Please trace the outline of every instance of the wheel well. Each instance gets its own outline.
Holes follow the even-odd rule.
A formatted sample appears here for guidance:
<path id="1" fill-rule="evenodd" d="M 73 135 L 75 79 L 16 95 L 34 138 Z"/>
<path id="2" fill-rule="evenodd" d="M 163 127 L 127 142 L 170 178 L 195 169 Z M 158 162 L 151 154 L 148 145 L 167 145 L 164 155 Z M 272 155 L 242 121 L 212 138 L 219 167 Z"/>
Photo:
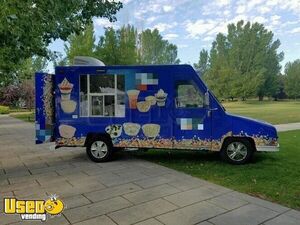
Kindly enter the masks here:
<path id="1" fill-rule="evenodd" d="M 231 136 L 230 137 L 226 137 L 223 141 L 222 145 L 221 150 L 223 149 L 224 145 L 233 139 L 235 140 L 239 140 L 244 139 L 245 141 L 245 139 L 249 141 L 255 151 L 256 151 L 256 146 L 253 138 L 249 137 L 232 136 Z"/>
<path id="2" fill-rule="evenodd" d="M 107 138 L 111 143 L 112 141 L 110 135 L 106 133 L 105 133 L 89 132 L 87 135 L 86 139 L 85 140 L 84 147 L 86 147 L 90 144 L 91 144 L 92 141 L 99 137 L 103 137 Z"/>

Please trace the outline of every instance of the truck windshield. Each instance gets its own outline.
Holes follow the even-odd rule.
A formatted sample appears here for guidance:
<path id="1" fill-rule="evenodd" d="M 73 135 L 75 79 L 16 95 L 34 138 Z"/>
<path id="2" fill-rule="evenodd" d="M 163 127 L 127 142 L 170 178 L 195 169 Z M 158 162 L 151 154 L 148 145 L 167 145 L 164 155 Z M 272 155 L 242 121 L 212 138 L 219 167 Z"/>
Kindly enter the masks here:
<path id="1" fill-rule="evenodd" d="M 209 91 L 209 92 L 211 95 L 220 106 L 225 112 L 226 110 L 222 104 L 221 104 L 217 98 L 213 93 L 214 92 Z"/>
<path id="2" fill-rule="evenodd" d="M 211 92 L 203 81 L 200 75 L 199 76 L 197 72 L 197 78 L 201 80 L 202 84 L 203 84 L 205 89 L 208 90 L 211 95 L 215 100 L 220 107 L 225 111 L 227 110 L 224 108 L 224 107 L 219 101 L 213 93 Z"/>

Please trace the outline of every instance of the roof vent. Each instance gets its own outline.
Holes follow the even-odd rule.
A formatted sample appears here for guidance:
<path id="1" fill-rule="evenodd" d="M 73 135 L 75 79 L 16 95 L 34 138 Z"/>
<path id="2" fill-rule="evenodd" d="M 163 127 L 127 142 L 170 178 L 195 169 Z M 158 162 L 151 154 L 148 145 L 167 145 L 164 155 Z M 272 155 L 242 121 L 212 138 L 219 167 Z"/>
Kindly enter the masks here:
<path id="1" fill-rule="evenodd" d="M 92 57 L 82 56 L 75 56 L 74 59 L 74 65 L 79 66 L 105 66 L 105 64 L 101 61 L 97 59 Z"/>

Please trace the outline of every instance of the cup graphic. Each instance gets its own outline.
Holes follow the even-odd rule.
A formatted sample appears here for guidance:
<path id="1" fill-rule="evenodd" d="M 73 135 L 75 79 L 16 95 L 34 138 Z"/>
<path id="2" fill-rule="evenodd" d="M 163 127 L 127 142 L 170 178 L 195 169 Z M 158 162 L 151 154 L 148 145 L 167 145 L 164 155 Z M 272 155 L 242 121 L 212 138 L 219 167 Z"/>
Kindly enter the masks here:
<path id="1" fill-rule="evenodd" d="M 155 105 L 156 103 L 156 97 L 154 96 L 150 96 L 152 95 L 148 96 L 145 98 L 145 101 L 150 102 L 151 106 Z"/>
<path id="2" fill-rule="evenodd" d="M 129 108 L 132 109 L 136 109 L 137 107 L 137 99 L 140 92 L 139 90 L 128 90 L 127 93 L 129 100 Z"/>
<path id="3" fill-rule="evenodd" d="M 64 79 L 58 86 L 60 90 L 61 94 L 61 100 L 64 101 L 70 100 L 70 95 L 73 87 L 73 83 L 72 85 L 65 77 Z"/>
<path id="4" fill-rule="evenodd" d="M 161 89 L 155 94 L 157 105 L 161 107 L 165 106 L 166 99 L 168 94 L 166 93 Z"/>

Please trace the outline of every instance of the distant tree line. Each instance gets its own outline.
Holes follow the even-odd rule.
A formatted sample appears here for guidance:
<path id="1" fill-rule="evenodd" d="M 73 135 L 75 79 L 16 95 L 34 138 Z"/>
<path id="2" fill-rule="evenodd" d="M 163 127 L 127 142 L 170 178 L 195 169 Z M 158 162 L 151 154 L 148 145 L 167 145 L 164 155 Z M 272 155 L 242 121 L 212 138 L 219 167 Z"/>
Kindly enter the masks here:
<path id="1" fill-rule="evenodd" d="M 295 60 L 295 61 L 287 63 L 285 67 L 285 76 L 280 76 L 283 77 L 284 89 L 284 90 L 289 97 L 291 98 L 295 98 L 295 99 L 300 97 L 300 59 Z"/>
<path id="2" fill-rule="evenodd" d="M 104 35 L 99 37 L 99 41 L 95 45 L 95 37 L 92 23 L 84 32 L 79 35 L 72 35 L 68 38 L 68 42 L 65 46 L 66 59 L 64 59 L 64 63 L 72 64 L 75 56 L 80 55 L 96 57 L 102 61 L 107 65 L 122 65 L 145 64 L 177 64 L 181 61 L 177 57 L 177 46 L 164 40 L 157 29 L 152 30 L 148 29 L 138 33 L 136 28 L 130 25 L 124 26 L 119 29 L 110 28 L 106 28 Z"/>
<path id="3" fill-rule="evenodd" d="M 272 97 L 276 99 L 285 97 L 296 98 L 300 97 L 300 60 L 287 63 L 285 67 L 284 74 L 281 74 L 281 68 L 280 64 L 284 56 L 283 52 L 277 52 L 280 45 L 280 40 L 274 40 L 272 31 L 268 31 L 262 24 L 240 21 L 236 24 L 229 24 L 227 35 L 219 33 L 213 42 L 210 51 L 203 49 L 201 50 L 199 60 L 194 66 L 199 72 L 208 85 L 220 99 L 232 99 L 239 98 L 243 100 L 252 97 L 258 97 L 260 101 L 265 97 Z"/>

